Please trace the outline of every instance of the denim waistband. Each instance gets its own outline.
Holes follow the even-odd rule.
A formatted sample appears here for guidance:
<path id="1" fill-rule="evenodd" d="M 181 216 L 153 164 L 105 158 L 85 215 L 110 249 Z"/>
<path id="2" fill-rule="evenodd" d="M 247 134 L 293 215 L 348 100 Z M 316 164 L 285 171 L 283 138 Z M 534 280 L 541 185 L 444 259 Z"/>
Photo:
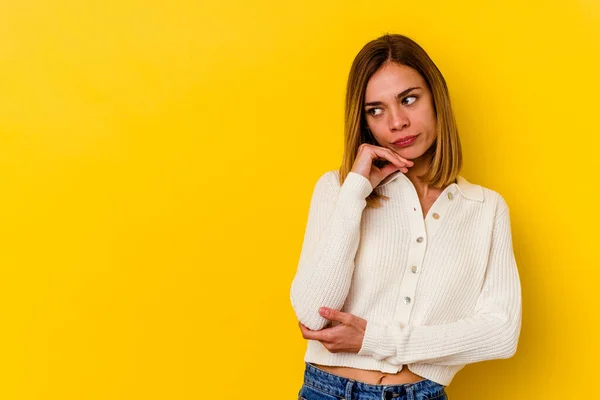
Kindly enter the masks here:
<path id="1" fill-rule="evenodd" d="M 445 393 L 444 390 L 445 386 L 433 381 L 426 379 L 412 383 L 384 385 L 369 384 L 351 379 L 332 374 L 326 371 L 320 369 L 308 362 L 305 362 L 304 383 L 308 386 L 334 396 L 348 400 L 358 398 L 360 393 L 360 399 L 371 400 L 387 400 L 396 399 L 402 397 L 412 399 L 424 399 L 433 398 Z"/>

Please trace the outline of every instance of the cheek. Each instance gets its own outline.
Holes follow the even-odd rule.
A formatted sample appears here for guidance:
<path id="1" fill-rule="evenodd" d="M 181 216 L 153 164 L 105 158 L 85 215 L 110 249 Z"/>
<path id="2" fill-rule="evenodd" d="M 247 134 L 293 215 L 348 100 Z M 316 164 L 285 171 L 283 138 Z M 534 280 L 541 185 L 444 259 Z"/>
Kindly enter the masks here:
<path id="1" fill-rule="evenodd" d="M 385 136 L 386 135 L 381 133 L 386 131 L 379 125 L 381 124 L 374 123 L 376 124 L 369 124 L 369 129 L 371 130 L 371 134 L 375 139 L 379 145 L 381 145 L 386 142 Z"/>
<path id="2" fill-rule="evenodd" d="M 389 130 L 385 124 L 379 123 L 375 123 L 370 125 L 370 129 L 373 136 L 379 141 L 380 141 L 386 136 L 386 132 L 390 131 Z"/>
<path id="3" fill-rule="evenodd" d="M 428 111 L 428 117 L 429 125 L 435 128 L 437 121 L 437 117 L 434 109 L 433 106 L 431 106 Z"/>
<path id="4" fill-rule="evenodd" d="M 369 129 L 373 134 L 375 136 L 377 136 L 379 134 L 377 133 L 381 131 L 381 121 L 371 119 L 367 121 L 367 125 Z"/>
<path id="5" fill-rule="evenodd" d="M 421 114 L 419 118 L 416 122 L 418 125 L 419 129 L 429 133 L 435 134 L 436 128 L 436 118 L 435 114 L 431 110 L 427 110 L 427 111 Z"/>
<path id="6" fill-rule="evenodd" d="M 388 119 L 386 115 L 380 117 L 375 119 L 370 119 L 369 124 L 371 131 L 378 132 L 385 132 L 389 131 L 389 123 Z"/>

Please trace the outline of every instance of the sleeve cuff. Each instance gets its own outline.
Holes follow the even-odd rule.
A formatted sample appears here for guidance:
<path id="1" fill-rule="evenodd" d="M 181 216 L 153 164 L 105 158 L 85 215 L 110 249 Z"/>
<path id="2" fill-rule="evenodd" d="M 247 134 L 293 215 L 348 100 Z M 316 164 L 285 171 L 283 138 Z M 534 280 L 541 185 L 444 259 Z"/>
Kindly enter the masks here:
<path id="1" fill-rule="evenodd" d="M 408 334 L 403 329 L 383 323 L 368 321 L 361 348 L 357 354 L 361 356 L 370 356 L 378 360 L 381 360 L 390 357 L 399 357 L 399 352 L 403 354 Z"/>
<path id="2" fill-rule="evenodd" d="M 363 340 L 362 346 L 357 355 L 362 356 L 371 356 L 380 359 L 384 357 L 378 358 L 378 350 L 381 339 L 383 333 L 383 329 L 381 325 L 372 321 L 368 321 L 367 324 Z"/>
<path id="3" fill-rule="evenodd" d="M 340 189 L 339 196 L 341 198 L 357 198 L 363 200 L 369 196 L 373 190 L 373 188 L 370 182 L 367 178 L 360 174 L 351 171 L 346 177 Z"/>

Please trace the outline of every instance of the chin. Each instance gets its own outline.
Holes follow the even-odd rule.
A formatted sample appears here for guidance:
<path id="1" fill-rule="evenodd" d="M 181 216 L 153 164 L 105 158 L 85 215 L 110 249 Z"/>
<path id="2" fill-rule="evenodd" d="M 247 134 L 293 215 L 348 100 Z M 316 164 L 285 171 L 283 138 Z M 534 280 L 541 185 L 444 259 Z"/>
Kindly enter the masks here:
<path id="1" fill-rule="evenodd" d="M 399 149 L 394 147 L 393 151 L 402 157 L 412 161 L 413 160 L 421 156 L 424 152 L 420 149 L 415 148 L 411 147 L 410 147 Z"/>

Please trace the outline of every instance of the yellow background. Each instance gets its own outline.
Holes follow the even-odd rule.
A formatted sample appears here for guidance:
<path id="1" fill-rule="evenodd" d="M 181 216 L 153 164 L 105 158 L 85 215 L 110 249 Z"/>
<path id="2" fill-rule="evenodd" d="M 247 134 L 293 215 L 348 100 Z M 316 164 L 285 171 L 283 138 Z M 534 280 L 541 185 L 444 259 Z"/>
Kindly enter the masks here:
<path id="1" fill-rule="evenodd" d="M 402 1 L 144 1 L 6 0 L 0 3 L 0 218 L 2 247 L 0 253 L 0 399 L 295 399 L 302 382 L 304 344 L 289 302 L 289 285 L 296 268 L 313 184 L 325 170 L 337 168 L 341 156 L 345 81 L 354 56 L 366 42 L 387 32 L 404 33 L 422 45 L 441 69 L 449 85 L 465 152 L 464 177 L 500 192 L 510 204 L 514 243 L 523 289 L 523 326 L 516 357 L 473 364 L 460 371 L 447 390 L 451 399 L 573 399 L 596 395 L 598 316 L 599 138 L 600 4 L 596 1 Z"/>

